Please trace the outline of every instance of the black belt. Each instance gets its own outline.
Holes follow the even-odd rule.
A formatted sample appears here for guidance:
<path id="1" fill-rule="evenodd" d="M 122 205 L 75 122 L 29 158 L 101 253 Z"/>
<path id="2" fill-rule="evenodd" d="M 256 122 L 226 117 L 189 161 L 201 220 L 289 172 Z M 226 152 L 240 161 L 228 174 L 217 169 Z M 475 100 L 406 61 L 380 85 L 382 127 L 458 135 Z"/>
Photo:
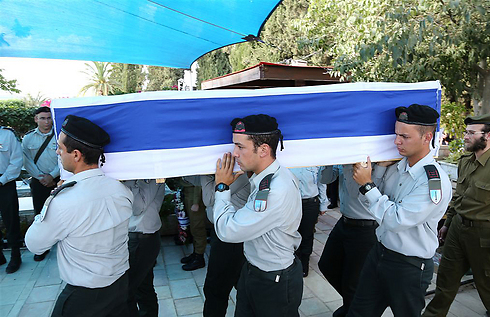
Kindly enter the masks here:
<path id="1" fill-rule="evenodd" d="M 159 233 L 159 231 L 157 231 L 153 233 L 144 234 L 146 233 L 134 232 L 129 232 L 129 237 L 132 238 L 143 239 L 152 237 L 154 235 Z"/>
<path id="2" fill-rule="evenodd" d="M 377 226 L 377 222 L 375 220 L 355 219 L 348 218 L 344 216 L 342 216 L 343 223 L 351 226 L 364 227 L 366 227 Z"/>
<path id="3" fill-rule="evenodd" d="M 479 227 L 490 228 L 490 221 L 480 220 L 471 220 L 466 218 L 461 215 L 457 214 L 460 216 L 463 225 L 464 225 L 468 227 Z"/>
<path id="4" fill-rule="evenodd" d="M 311 203 L 316 202 L 317 198 L 317 196 L 314 197 L 302 199 L 302 203 Z"/>
<path id="5" fill-rule="evenodd" d="M 428 261 L 432 261 L 432 259 L 426 259 L 414 256 L 407 256 L 397 252 L 389 249 L 385 247 L 382 243 L 378 242 L 379 245 L 383 253 L 385 253 L 392 257 L 408 263 L 413 265 L 421 269 L 422 271 L 425 267 Z"/>
<path id="6" fill-rule="evenodd" d="M 277 283 L 279 282 L 282 275 L 291 271 L 295 266 L 297 261 L 300 261 L 295 258 L 292 264 L 288 267 L 286 269 L 273 271 L 264 271 L 255 266 L 248 262 L 246 263 L 249 274 L 252 274 L 256 276 L 264 279 L 273 281 Z"/>

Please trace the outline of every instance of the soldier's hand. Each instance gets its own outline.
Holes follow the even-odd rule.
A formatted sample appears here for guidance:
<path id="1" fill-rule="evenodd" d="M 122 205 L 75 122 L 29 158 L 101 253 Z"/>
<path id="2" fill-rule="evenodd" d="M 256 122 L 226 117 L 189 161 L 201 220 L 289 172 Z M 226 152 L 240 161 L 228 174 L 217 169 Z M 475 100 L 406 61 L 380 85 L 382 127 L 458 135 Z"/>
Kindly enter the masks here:
<path id="1" fill-rule="evenodd" d="M 353 179 L 360 185 L 364 185 L 364 184 L 372 182 L 371 178 L 372 168 L 370 157 L 368 156 L 367 160 L 367 164 L 365 163 L 356 163 L 353 168 Z"/>
<path id="2" fill-rule="evenodd" d="M 439 231 L 438 232 L 438 238 L 440 243 L 442 243 L 444 242 L 447 235 L 448 229 L 448 227 L 444 225 L 443 225 Z"/>
<path id="3" fill-rule="evenodd" d="M 224 154 L 222 159 L 218 159 L 217 161 L 215 177 L 215 183 L 217 184 L 224 183 L 230 186 L 238 177 L 244 173 L 242 170 L 236 173 L 233 173 L 235 163 L 235 159 L 230 152 Z"/>
<path id="4" fill-rule="evenodd" d="M 53 177 L 49 174 L 44 174 L 41 180 L 40 181 L 41 184 L 47 187 L 52 187 L 54 185 L 54 181 Z"/>

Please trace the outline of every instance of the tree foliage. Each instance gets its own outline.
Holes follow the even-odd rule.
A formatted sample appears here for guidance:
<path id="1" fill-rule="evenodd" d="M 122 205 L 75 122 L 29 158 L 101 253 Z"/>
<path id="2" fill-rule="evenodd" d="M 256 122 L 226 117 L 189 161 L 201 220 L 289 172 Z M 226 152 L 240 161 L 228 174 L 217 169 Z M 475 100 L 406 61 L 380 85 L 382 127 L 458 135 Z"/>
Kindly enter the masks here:
<path id="1" fill-rule="evenodd" d="M 135 93 L 142 90 L 142 86 L 145 79 L 145 74 L 143 71 L 143 66 L 134 64 L 111 63 L 111 69 L 109 77 L 109 82 L 115 83 L 113 90 L 113 94 L 118 94 Z"/>
<path id="2" fill-rule="evenodd" d="M 148 66 L 148 84 L 146 88 L 147 92 L 148 91 L 171 90 L 178 86 L 178 80 L 184 76 L 184 70 L 182 69 L 171 68 L 154 66 Z"/>
<path id="3" fill-rule="evenodd" d="M 343 74 L 350 74 L 354 80 L 394 81 L 409 82 L 425 80 L 440 80 L 450 100 L 473 98 L 473 106 L 476 114 L 490 112 L 490 2 L 486 0 L 347 0 L 340 1 L 319 0 L 312 0 L 308 13 L 298 28 L 308 33 L 307 41 L 308 45 L 321 49 L 325 55 L 332 59 L 336 70 Z"/>
<path id="4" fill-rule="evenodd" d="M 216 50 L 205 55 L 198 59 L 198 63 L 199 67 L 197 71 L 197 86 L 200 87 L 201 83 L 206 80 L 224 75 L 232 72 L 232 69 L 229 58 L 229 53 L 222 49 L 220 50 Z"/>
<path id="5" fill-rule="evenodd" d="M 295 27 L 297 21 L 307 13 L 309 0 L 284 0 L 269 18 L 260 34 L 261 41 L 255 41 L 238 44 L 220 49 L 205 55 L 198 60 L 199 67 L 198 74 L 198 86 L 202 81 L 227 74 L 231 72 L 238 71 L 262 62 L 284 62 L 290 59 L 306 59 L 312 64 L 325 65 L 329 62 L 325 55 L 319 54 L 315 54 L 317 48 L 310 45 L 302 45 L 301 40 L 306 37 L 306 30 Z"/>
<path id="6" fill-rule="evenodd" d="M 26 105 L 24 101 L 15 99 L 10 100 L 0 100 L 0 126 L 7 126 L 13 128 L 19 135 L 23 135 L 30 130 L 34 129 L 36 127 L 36 123 L 34 121 L 34 112 L 36 108 L 31 106 Z"/>
<path id="7" fill-rule="evenodd" d="M 9 80 L 4 77 L 1 73 L 3 70 L 4 69 L 0 69 L 0 90 L 2 90 L 15 93 L 20 93 L 20 90 L 16 88 L 17 81 L 15 80 Z"/>
<path id="8" fill-rule="evenodd" d="M 40 107 L 42 103 L 48 100 L 48 98 L 44 97 L 39 91 L 36 96 L 32 96 L 32 95 L 28 93 L 26 97 L 23 98 L 23 100 L 24 104 L 28 107 L 36 107 L 34 108 Z"/>
<path id="9" fill-rule="evenodd" d="M 81 89 L 80 93 L 84 94 L 90 90 L 94 90 L 97 95 L 102 95 L 106 96 L 114 93 L 116 88 L 119 88 L 118 84 L 113 81 L 110 77 L 111 73 L 110 63 L 102 62 L 97 62 L 95 61 L 91 63 L 85 63 L 86 69 L 83 73 L 84 73 L 90 77 L 90 82 Z"/>

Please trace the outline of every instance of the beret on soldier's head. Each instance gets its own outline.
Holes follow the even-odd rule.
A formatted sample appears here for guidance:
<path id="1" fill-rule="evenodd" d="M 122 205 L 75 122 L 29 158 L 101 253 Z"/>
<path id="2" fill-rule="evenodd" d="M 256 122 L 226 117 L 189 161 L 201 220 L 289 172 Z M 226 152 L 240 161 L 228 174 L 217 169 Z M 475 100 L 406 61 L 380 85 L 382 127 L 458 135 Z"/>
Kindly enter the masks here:
<path id="1" fill-rule="evenodd" d="M 490 114 L 483 114 L 485 115 L 474 116 L 470 116 L 465 119 L 464 122 L 466 125 L 475 124 L 490 124 Z"/>
<path id="2" fill-rule="evenodd" d="M 264 114 L 260 114 L 256 115 L 250 115 L 246 117 L 242 118 L 236 118 L 232 120 L 231 125 L 233 129 L 233 133 L 248 134 L 270 134 L 274 133 L 279 132 L 277 122 L 275 118 Z"/>
<path id="3" fill-rule="evenodd" d="M 100 149 L 104 146 L 110 143 L 110 137 L 107 132 L 97 125 L 89 120 L 85 118 L 72 115 L 68 115 L 62 125 L 61 131 L 67 135 L 80 142 L 92 148 Z"/>
<path id="4" fill-rule="evenodd" d="M 35 111 L 35 113 L 36 115 L 43 112 L 51 112 L 50 108 L 46 106 L 44 106 L 37 108 Z"/>
<path id="5" fill-rule="evenodd" d="M 436 125 L 439 117 L 439 113 L 434 109 L 428 106 L 424 105 L 413 104 L 408 107 L 397 107 L 395 110 L 397 121 L 409 124 L 428 126 Z"/>

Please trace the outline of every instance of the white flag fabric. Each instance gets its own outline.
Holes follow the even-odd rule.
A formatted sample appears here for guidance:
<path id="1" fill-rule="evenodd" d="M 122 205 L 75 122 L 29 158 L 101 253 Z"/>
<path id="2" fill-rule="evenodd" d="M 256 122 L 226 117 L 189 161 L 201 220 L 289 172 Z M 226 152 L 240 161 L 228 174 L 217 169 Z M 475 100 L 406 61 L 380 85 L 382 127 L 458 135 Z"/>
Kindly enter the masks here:
<path id="1" fill-rule="evenodd" d="M 396 159 L 400 157 L 394 144 L 395 108 L 416 103 L 430 106 L 440 112 L 441 96 L 441 87 L 438 81 L 415 83 L 350 83 L 319 86 L 278 88 L 251 90 L 174 91 L 151 92 L 114 96 L 65 99 L 55 99 L 51 104 L 57 135 L 66 116 L 72 114 L 87 118 L 105 129 L 111 137 L 111 143 L 105 147 L 106 163 L 102 168 L 108 176 L 118 179 L 149 179 L 214 173 L 217 159 L 225 152 L 233 152 L 231 121 L 235 118 L 262 113 L 275 117 L 284 136 L 284 150 L 276 154 L 282 166 L 293 167 L 344 164 L 365 161 L 368 154 L 375 161 Z M 434 152 L 436 156 L 439 142 L 435 142 L 437 147 Z"/>

